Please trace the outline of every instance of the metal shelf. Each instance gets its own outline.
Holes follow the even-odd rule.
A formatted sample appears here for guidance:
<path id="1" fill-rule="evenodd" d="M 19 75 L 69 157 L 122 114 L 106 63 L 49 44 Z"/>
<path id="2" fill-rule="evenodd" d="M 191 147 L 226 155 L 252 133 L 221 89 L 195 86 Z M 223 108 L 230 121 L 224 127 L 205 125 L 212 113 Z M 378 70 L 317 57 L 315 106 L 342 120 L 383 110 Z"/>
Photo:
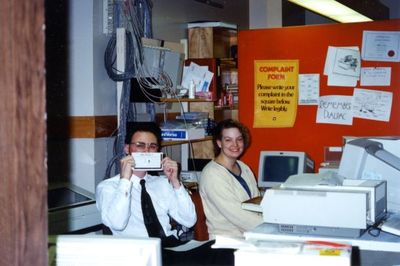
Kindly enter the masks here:
<path id="1" fill-rule="evenodd" d="M 162 141 L 162 142 L 161 146 L 163 147 L 177 145 L 192 143 L 207 141 L 212 140 L 212 136 L 207 136 L 204 138 L 199 139 L 185 140 L 181 140 L 171 141 L 173 140 Z"/>
<path id="2" fill-rule="evenodd" d="M 193 99 L 189 98 L 162 98 L 161 97 L 160 102 L 169 103 L 186 102 L 214 102 L 214 100 L 212 100 L 201 98 L 197 98 Z"/>

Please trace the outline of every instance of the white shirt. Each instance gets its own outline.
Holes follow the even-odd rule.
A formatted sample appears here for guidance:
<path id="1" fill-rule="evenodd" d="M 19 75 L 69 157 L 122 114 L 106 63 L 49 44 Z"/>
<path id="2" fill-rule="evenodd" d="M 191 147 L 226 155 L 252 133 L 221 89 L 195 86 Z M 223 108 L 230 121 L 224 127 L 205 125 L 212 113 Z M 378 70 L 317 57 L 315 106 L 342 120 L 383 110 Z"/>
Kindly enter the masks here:
<path id="1" fill-rule="evenodd" d="M 143 219 L 141 207 L 141 191 L 140 178 L 132 174 L 131 180 L 121 179 L 118 174 L 117 176 L 104 180 L 97 186 L 96 193 L 96 201 L 97 207 L 101 213 L 102 222 L 111 229 L 114 235 L 147 237 L 148 235 Z M 165 177 L 147 175 L 143 178 L 146 180 L 146 190 L 150 195 L 160 223 L 164 230 L 166 236 L 174 235 L 177 236 L 177 232 L 171 229 L 169 214 L 175 221 L 189 228 L 193 226 L 197 219 L 194 205 L 189 195 L 182 184 L 179 189 L 174 189 Z"/>

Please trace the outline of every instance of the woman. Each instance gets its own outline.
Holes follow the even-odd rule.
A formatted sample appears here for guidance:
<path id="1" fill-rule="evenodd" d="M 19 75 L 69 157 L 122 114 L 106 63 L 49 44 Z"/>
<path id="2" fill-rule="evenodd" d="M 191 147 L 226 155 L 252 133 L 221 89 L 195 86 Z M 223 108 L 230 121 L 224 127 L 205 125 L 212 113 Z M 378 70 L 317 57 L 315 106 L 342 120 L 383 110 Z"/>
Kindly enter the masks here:
<path id="1" fill-rule="evenodd" d="M 216 235 L 221 235 L 235 237 L 243 237 L 243 233 L 252 229 L 262 223 L 262 216 L 258 213 L 241 209 L 241 202 L 260 195 L 254 175 L 249 167 L 239 159 L 249 144 L 249 134 L 247 128 L 237 121 L 229 119 L 219 122 L 214 130 L 213 139 L 215 154 L 215 158 L 205 166 L 202 172 L 199 184 L 200 193 L 206 218 L 207 227 L 210 239 L 214 239 Z"/>

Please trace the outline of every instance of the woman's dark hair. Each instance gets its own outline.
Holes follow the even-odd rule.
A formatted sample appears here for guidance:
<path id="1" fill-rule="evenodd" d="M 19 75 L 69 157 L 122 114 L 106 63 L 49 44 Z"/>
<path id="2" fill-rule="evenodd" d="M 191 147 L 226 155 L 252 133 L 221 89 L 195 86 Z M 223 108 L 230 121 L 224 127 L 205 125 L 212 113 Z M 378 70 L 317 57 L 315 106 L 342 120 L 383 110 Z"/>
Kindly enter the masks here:
<path id="1" fill-rule="evenodd" d="M 157 143 L 160 151 L 161 147 L 161 140 L 162 142 L 161 134 L 161 130 L 159 126 L 156 123 L 152 122 L 136 122 L 128 125 L 127 133 L 125 139 L 125 144 L 129 144 L 131 141 L 133 135 L 137 132 L 148 132 L 154 134 L 157 139 Z"/>
<path id="2" fill-rule="evenodd" d="M 221 148 L 217 145 L 217 140 L 222 140 L 222 131 L 225 129 L 233 128 L 237 128 L 242 135 L 244 143 L 244 149 L 245 149 L 249 146 L 250 142 L 250 137 L 249 130 L 243 124 L 238 121 L 231 119 L 225 119 L 227 120 L 220 121 L 213 130 L 213 138 L 214 152 L 215 156 L 218 156 L 221 151 Z"/>

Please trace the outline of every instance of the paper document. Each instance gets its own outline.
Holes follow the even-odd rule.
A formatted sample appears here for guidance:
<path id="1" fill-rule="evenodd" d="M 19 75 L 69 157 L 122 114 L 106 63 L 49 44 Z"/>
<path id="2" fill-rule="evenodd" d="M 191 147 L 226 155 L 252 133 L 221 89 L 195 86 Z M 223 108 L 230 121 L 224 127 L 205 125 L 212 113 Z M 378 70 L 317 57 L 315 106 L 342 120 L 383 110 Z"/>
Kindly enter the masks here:
<path id="1" fill-rule="evenodd" d="M 363 86 L 390 86 L 391 82 L 391 68 L 389 67 L 364 67 L 366 68 L 361 68 L 361 80 L 360 84 Z"/>
<path id="2" fill-rule="evenodd" d="M 353 105 L 353 116 L 355 117 L 373 120 L 384 121 L 389 121 L 391 112 L 392 101 L 393 93 L 389 92 L 373 90 L 369 90 L 357 88 L 354 89 L 352 107 Z"/>
<path id="3" fill-rule="evenodd" d="M 289 265 L 298 265 L 317 266 L 324 265 L 347 266 L 351 264 L 351 246 L 345 245 L 338 243 L 331 243 L 327 244 L 316 242 L 267 241 L 259 241 L 258 248 L 253 250 L 247 249 L 240 249 L 235 252 L 235 266 L 259 266 L 268 265 L 272 266 Z"/>
<path id="4" fill-rule="evenodd" d="M 358 47 L 337 47 L 329 46 L 327 52 L 324 69 L 324 75 L 328 75 L 328 86 L 344 86 L 355 87 L 359 78 L 360 68 L 360 60 L 359 51 Z"/>
<path id="5" fill-rule="evenodd" d="M 337 124 L 346 125 L 352 125 L 353 121 L 352 109 L 351 106 L 352 100 L 352 96 L 332 95 L 325 96 L 321 96 L 319 100 L 319 105 L 318 105 L 316 122 L 319 123 Z"/>
<path id="6" fill-rule="evenodd" d="M 255 247 L 252 241 L 247 241 L 243 238 L 237 238 L 224 236 L 220 235 L 216 235 L 215 242 L 215 244 L 211 246 L 213 247 L 211 248 L 229 248 L 234 249 L 247 248 L 254 249 Z"/>
<path id="7" fill-rule="evenodd" d="M 368 61 L 381 61 L 396 62 L 400 62 L 400 31 L 364 31 L 363 34 L 362 55 L 362 59 Z"/>
<path id="8" fill-rule="evenodd" d="M 243 208 L 241 209 L 252 211 L 258 212 L 262 212 L 261 204 L 262 198 L 261 196 L 253 198 L 252 198 L 246 201 L 242 202 L 241 207 Z"/>
<path id="9" fill-rule="evenodd" d="M 319 82 L 320 78 L 319 74 L 300 74 L 299 77 L 299 97 L 298 104 L 301 105 L 318 105 L 319 95 L 319 89 L 320 91 Z"/>
<path id="10" fill-rule="evenodd" d="M 349 76 L 352 76 L 358 78 L 360 73 L 360 64 L 361 66 L 360 58 L 360 54 L 358 50 L 341 48 L 337 48 L 336 50 L 334 62 L 333 67 L 333 73 L 338 74 Z"/>
<path id="11" fill-rule="evenodd" d="M 397 214 L 392 214 L 386 221 L 385 220 L 381 226 L 381 230 L 392 234 L 400 236 L 400 213 L 395 213 Z"/>
<path id="12" fill-rule="evenodd" d="M 187 89 L 189 88 L 192 82 L 195 86 L 195 91 L 198 92 L 207 92 L 211 83 L 214 74 L 208 70 L 208 66 L 201 66 L 191 62 L 190 66 L 184 68 L 184 69 L 181 86 Z"/>
<path id="13" fill-rule="evenodd" d="M 190 240 L 190 241 L 182 245 L 174 247 L 168 247 L 163 249 L 173 250 L 172 251 L 182 252 L 194 249 L 207 243 L 214 240 L 200 241 L 194 240 Z"/>

